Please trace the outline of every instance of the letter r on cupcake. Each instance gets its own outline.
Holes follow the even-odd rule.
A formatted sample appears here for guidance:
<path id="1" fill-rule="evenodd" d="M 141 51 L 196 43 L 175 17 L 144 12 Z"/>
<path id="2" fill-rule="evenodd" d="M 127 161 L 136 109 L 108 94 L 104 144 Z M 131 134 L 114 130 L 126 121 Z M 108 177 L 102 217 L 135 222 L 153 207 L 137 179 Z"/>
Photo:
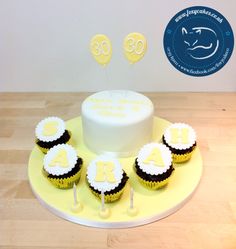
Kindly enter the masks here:
<path id="1" fill-rule="evenodd" d="M 97 161 L 96 164 L 96 172 L 95 181 L 100 182 L 108 182 L 112 183 L 116 182 L 116 181 L 113 170 L 115 169 L 114 164 L 113 162 L 105 161 Z"/>

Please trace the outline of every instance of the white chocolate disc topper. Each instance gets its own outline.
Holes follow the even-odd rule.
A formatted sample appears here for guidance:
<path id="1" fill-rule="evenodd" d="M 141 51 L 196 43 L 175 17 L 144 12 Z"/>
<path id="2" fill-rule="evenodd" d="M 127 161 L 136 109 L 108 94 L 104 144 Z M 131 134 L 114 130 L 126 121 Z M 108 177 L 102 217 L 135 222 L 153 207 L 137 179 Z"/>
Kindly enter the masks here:
<path id="1" fill-rule="evenodd" d="M 49 174 L 56 175 L 62 175 L 67 173 L 71 171 L 74 167 L 77 161 L 77 154 L 75 149 L 71 146 L 67 144 L 59 144 L 50 149 L 47 153 L 44 158 L 44 168 Z"/>
<path id="2" fill-rule="evenodd" d="M 163 144 L 157 143 L 151 143 L 144 146 L 143 146 L 141 150 L 139 151 L 137 159 L 138 163 L 139 166 L 142 171 L 148 174 L 155 175 L 161 174 L 165 172 L 169 169 L 172 164 L 172 157 L 171 152 L 168 147 Z"/>
<path id="3" fill-rule="evenodd" d="M 110 61 L 112 54 L 112 47 L 110 39 L 105 35 L 103 34 L 98 34 L 93 37 L 92 38 L 90 42 L 90 51 L 94 58 L 99 64 L 104 66 L 108 64 Z"/>
<path id="4" fill-rule="evenodd" d="M 103 192 L 109 191 L 117 187 L 120 183 L 122 179 L 123 173 L 122 167 L 117 159 L 103 155 L 98 157 L 90 163 L 87 169 L 87 179 L 90 185 L 99 191 L 105 191 Z"/>
<path id="5" fill-rule="evenodd" d="M 123 43 L 123 47 L 125 56 L 132 65 L 142 59 L 146 52 L 147 46 L 147 41 L 143 34 L 137 33 L 129 33 L 125 38 Z"/>
<path id="6" fill-rule="evenodd" d="M 186 124 L 182 123 L 174 123 L 167 128 L 164 134 L 164 138 L 167 144 L 174 148 L 179 149 L 187 149 L 194 145 L 194 144 L 196 141 L 196 134 L 193 128 L 190 126 Z"/>
<path id="7" fill-rule="evenodd" d="M 37 126 L 36 127 L 35 133 L 37 138 L 42 141 L 48 142 L 53 141 L 61 137 L 65 131 L 65 124 L 63 120 L 57 117 L 48 117 L 39 122 Z"/>

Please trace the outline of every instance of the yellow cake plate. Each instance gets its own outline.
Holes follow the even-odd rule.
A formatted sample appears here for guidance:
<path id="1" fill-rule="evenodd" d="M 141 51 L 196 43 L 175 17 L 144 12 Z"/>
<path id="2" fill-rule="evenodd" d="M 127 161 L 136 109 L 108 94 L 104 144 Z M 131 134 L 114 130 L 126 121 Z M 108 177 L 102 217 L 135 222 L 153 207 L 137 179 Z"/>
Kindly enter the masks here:
<path id="1" fill-rule="evenodd" d="M 149 190 L 139 183 L 137 178 L 133 170 L 133 164 L 136 157 L 122 158 L 119 159 L 124 169 L 129 177 L 129 184 L 127 184 L 124 192 L 120 200 L 113 203 L 106 204 L 110 211 L 110 216 L 105 219 L 100 217 L 99 212 L 101 207 L 101 203 L 91 192 L 85 181 L 86 169 L 89 162 L 97 156 L 86 148 L 83 142 L 81 118 L 77 117 L 66 122 L 67 127 L 72 133 L 72 139 L 70 143 L 76 148 L 79 156 L 83 158 L 84 162 L 81 178 L 78 184 L 78 201 L 83 204 L 83 209 L 79 212 L 75 213 L 70 209 L 73 205 L 73 189 L 62 190 L 55 187 L 43 176 L 42 171 L 44 154 L 35 146 L 31 153 L 29 160 L 28 169 L 29 182 L 35 195 L 42 205 L 58 216 L 72 222 L 88 226 L 107 228 L 119 228 L 132 227 L 145 224 L 150 223 L 163 218 L 173 213 L 179 209 L 189 200 L 199 183 L 202 172 L 202 161 L 200 152 L 197 147 L 192 157 L 188 162 L 174 165 L 175 170 L 167 185 L 163 188 L 158 190 Z M 153 141 L 160 142 L 163 133 L 165 129 L 170 123 L 163 119 L 154 117 Z M 138 213 L 134 217 L 128 214 L 130 186 L 134 188 L 134 206 L 138 209 Z"/>

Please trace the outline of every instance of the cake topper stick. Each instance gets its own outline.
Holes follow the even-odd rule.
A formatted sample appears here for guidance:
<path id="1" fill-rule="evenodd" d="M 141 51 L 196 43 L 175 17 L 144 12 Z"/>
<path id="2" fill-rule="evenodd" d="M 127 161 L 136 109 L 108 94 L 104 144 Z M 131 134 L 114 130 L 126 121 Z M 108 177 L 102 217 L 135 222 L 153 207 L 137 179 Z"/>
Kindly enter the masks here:
<path id="1" fill-rule="evenodd" d="M 124 54 L 127 59 L 130 63 L 131 64 L 133 64 L 137 62 L 142 59 L 146 52 L 147 46 L 147 41 L 143 34 L 137 33 L 129 33 L 124 39 L 123 46 Z"/>
<path id="2" fill-rule="evenodd" d="M 133 201 L 134 191 L 132 187 L 131 186 L 130 193 L 130 209 L 133 209 L 134 205 L 133 206 Z"/>
<path id="3" fill-rule="evenodd" d="M 78 202 L 77 196 L 77 192 L 76 185 L 74 182 L 73 186 L 73 190 L 74 200 L 74 206 L 76 206 Z"/>
<path id="4" fill-rule="evenodd" d="M 83 208 L 82 204 L 78 201 L 77 194 L 77 187 L 75 183 L 73 185 L 73 200 L 74 198 L 73 204 L 71 208 L 72 212 L 80 212 Z"/>
<path id="5" fill-rule="evenodd" d="M 105 205 L 105 199 L 104 190 L 102 190 L 101 193 L 101 208 L 99 214 L 101 218 L 105 219 L 109 217 L 110 216 L 110 212 L 109 207 L 108 209 Z"/>
<path id="6" fill-rule="evenodd" d="M 138 212 L 138 210 L 134 205 L 134 190 L 131 186 L 130 191 L 130 201 L 129 206 L 127 210 L 128 215 L 131 216 L 136 216 Z"/>
<path id="7" fill-rule="evenodd" d="M 105 199 L 104 192 L 102 189 L 101 195 L 102 207 L 101 207 L 104 212 L 105 209 Z"/>

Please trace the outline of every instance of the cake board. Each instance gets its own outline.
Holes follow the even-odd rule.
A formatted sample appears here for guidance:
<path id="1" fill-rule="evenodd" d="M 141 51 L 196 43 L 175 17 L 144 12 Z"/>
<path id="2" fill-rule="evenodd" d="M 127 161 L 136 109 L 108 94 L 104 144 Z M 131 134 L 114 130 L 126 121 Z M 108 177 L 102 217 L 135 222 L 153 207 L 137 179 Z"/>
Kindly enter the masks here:
<path id="1" fill-rule="evenodd" d="M 83 141 L 81 117 L 77 117 L 66 122 L 67 129 L 71 131 L 72 137 L 70 144 L 77 149 L 78 156 L 82 157 L 84 162 L 81 178 L 77 186 L 78 192 L 78 199 L 83 204 L 83 208 L 79 213 L 74 213 L 71 209 L 73 202 L 73 189 L 62 190 L 55 187 L 43 176 L 42 171 L 44 154 L 35 146 L 32 151 L 29 159 L 28 168 L 28 175 L 30 184 L 33 192 L 41 204 L 54 214 L 62 218 L 78 224 L 94 227 L 105 228 L 122 228 L 133 227 L 150 223 L 163 218 L 175 212 L 179 209 L 190 199 L 198 185 L 202 174 L 202 163 L 201 154 L 199 148 L 197 147 L 192 157 L 188 162 L 174 165 L 175 169 L 168 184 L 160 190 L 149 190 L 140 184 L 133 170 L 133 165 L 136 157 L 119 158 L 123 168 L 129 176 L 129 181 L 121 198 L 117 202 L 105 204 L 111 211 L 109 218 L 104 219 L 99 216 L 99 212 L 101 205 L 101 201 L 94 196 L 85 182 L 86 168 L 89 162 L 94 159 L 97 155 L 88 150 Z M 165 129 L 170 124 L 167 120 L 155 117 L 153 131 L 153 142 L 160 142 Z M 134 190 L 134 204 L 138 209 L 138 214 L 132 217 L 128 215 L 127 210 L 129 206 L 129 201 L 130 185 Z"/>

